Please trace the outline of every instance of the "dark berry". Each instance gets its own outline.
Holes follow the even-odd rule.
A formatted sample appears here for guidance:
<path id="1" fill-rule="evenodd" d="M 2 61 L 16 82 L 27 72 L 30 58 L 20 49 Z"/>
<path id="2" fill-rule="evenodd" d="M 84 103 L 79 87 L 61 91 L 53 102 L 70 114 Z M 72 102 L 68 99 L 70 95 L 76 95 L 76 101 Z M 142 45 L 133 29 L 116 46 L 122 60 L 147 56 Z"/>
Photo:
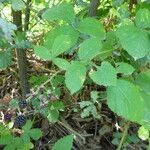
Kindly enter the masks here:
<path id="1" fill-rule="evenodd" d="M 20 115 L 16 117 L 15 121 L 15 125 L 19 127 L 22 127 L 24 124 L 25 126 L 26 120 L 27 119 L 25 115 Z"/>
<path id="2" fill-rule="evenodd" d="M 8 112 L 7 111 L 4 115 L 4 121 L 11 121 L 12 114 Z"/>
<path id="3" fill-rule="evenodd" d="M 26 108 L 27 107 L 27 103 L 26 100 L 20 100 L 18 103 L 19 108 L 22 109 Z"/>
<path id="4" fill-rule="evenodd" d="M 39 89 L 40 93 L 43 93 L 45 91 L 45 87 L 43 86 L 42 85 Z"/>

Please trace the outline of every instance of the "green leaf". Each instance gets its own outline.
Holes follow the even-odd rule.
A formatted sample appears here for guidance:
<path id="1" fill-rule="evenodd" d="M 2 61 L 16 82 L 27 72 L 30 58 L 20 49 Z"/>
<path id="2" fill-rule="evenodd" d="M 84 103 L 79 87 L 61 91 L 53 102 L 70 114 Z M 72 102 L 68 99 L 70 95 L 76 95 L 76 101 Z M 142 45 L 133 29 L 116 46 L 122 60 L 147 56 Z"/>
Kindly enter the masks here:
<path id="1" fill-rule="evenodd" d="M 13 108 L 18 108 L 18 100 L 16 99 L 12 99 L 9 103 L 9 107 L 15 109 Z"/>
<path id="2" fill-rule="evenodd" d="M 145 128 L 150 130 L 150 108 L 149 110 L 150 106 L 150 94 L 146 93 L 143 91 L 142 90 L 141 94 L 144 101 L 144 114 L 143 119 L 140 124 L 144 126 Z"/>
<path id="3" fill-rule="evenodd" d="M 150 70 L 147 71 L 143 73 L 140 73 L 137 77 L 135 81 L 136 84 L 140 86 L 141 90 L 145 92 L 145 93 L 149 93 L 150 95 Z"/>
<path id="4" fill-rule="evenodd" d="M 12 60 L 11 61 L 12 57 L 12 56 L 10 51 L 0 51 L 0 69 L 3 69 L 7 67 L 11 64 Z"/>
<path id="5" fill-rule="evenodd" d="M 13 140 L 12 146 L 13 144 L 15 147 L 15 149 L 17 149 L 21 150 L 22 147 L 24 147 L 25 143 L 24 144 L 22 138 L 18 137 L 14 137 Z"/>
<path id="6" fill-rule="evenodd" d="M 23 0 L 11 0 L 12 2 L 12 6 L 13 10 L 17 11 L 21 10 L 25 8 L 25 2 L 24 4 Z"/>
<path id="7" fill-rule="evenodd" d="M 0 144 L 3 145 L 10 144 L 12 142 L 13 138 L 14 137 L 10 134 L 5 134 L 7 135 L 2 135 L 0 138 Z"/>
<path id="8" fill-rule="evenodd" d="M 98 39 L 100 38 L 92 38 L 85 40 L 81 45 L 78 52 L 79 58 L 82 60 L 90 60 L 92 59 L 99 54 L 102 47 L 102 44 L 100 40 Z"/>
<path id="9" fill-rule="evenodd" d="M 70 66 L 67 70 L 65 74 L 65 82 L 67 87 L 71 92 L 72 94 L 78 91 L 82 86 L 85 80 L 86 74 L 86 67 L 81 62 L 77 61 L 73 61 Z"/>
<path id="10" fill-rule="evenodd" d="M 6 40 L 10 41 L 14 40 L 13 37 L 13 35 L 15 35 L 14 31 L 18 29 L 17 28 L 16 25 L 12 23 L 7 21 L 4 19 L 0 18 L 0 33 L 2 37 L 3 39 L 3 36 Z M 0 43 L 1 47 L 3 45 L 3 41 L 5 43 L 2 39 Z"/>
<path id="11" fill-rule="evenodd" d="M 8 127 L 4 126 L 1 122 L 0 124 L 0 133 L 1 137 L 6 135 L 7 136 L 11 135 L 11 132 Z"/>
<path id="12" fill-rule="evenodd" d="M 138 137 L 139 135 L 140 139 L 145 140 L 149 139 L 149 130 L 146 129 L 142 126 L 141 126 L 138 131 Z"/>
<path id="13" fill-rule="evenodd" d="M 67 69 L 70 65 L 70 64 L 67 60 L 60 58 L 56 58 L 52 60 L 54 64 L 58 66 L 59 68 L 63 70 L 67 70 Z"/>
<path id="14" fill-rule="evenodd" d="M 43 16 L 42 14 L 43 19 L 45 19 L 49 21 L 58 20 L 62 20 L 68 23 L 71 23 L 75 17 L 74 10 L 72 5 L 68 3 L 63 3 L 57 6 L 53 6 L 55 7 L 50 8 L 44 12 Z"/>
<path id="15" fill-rule="evenodd" d="M 16 150 L 15 145 L 9 144 L 10 145 L 6 145 L 4 148 L 4 150 Z"/>
<path id="16" fill-rule="evenodd" d="M 142 120 L 144 109 L 144 102 L 140 93 L 137 87 L 132 83 L 128 81 L 119 79 L 117 81 L 117 85 L 113 87 L 108 87 L 107 92 L 107 97 L 108 105 L 112 111 L 113 111 L 119 115 L 125 118 L 126 119 L 133 121 L 139 122 Z"/>
<path id="17" fill-rule="evenodd" d="M 4 130 L 7 129 L 1 122 L 0 124 L 0 134 L 1 136 L 3 132 L 4 134 Z"/>
<path id="18" fill-rule="evenodd" d="M 26 132 L 28 131 L 32 128 L 32 124 L 33 124 L 31 120 L 27 120 L 26 124 L 21 128 Z"/>
<path id="19" fill-rule="evenodd" d="M 61 30 L 62 26 L 59 26 L 55 28 L 50 31 L 45 35 L 45 39 L 44 46 L 45 47 L 48 49 L 51 49 L 56 37 L 60 35 L 61 33 L 62 35 Z"/>
<path id="20" fill-rule="evenodd" d="M 23 132 L 21 136 L 23 142 L 25 143 L 29 143 L 30 141 L 30 137 L 28 133 Z"/>
<path id="21" fill-rule="evenodd" d="M 84 118 L 89 117 L 91 109 L 91 106 L 90 108 L 91 105 L 87 107 L 83 109 L 83 111 L 81 113 L 81 118 Z"/>
<path id="22" fill-rule="evenodd" d="M 89 75 L 92 80 L 96 83 L 100 85 L 109 86 L 115 86 L 116 84 L 117 79 L 116 72 L 115 68 L 108 62 L 102 62 L 101 66 L 97 67 L 97 71 L 91 71 Z"/>
<path id="23" fill-rule="evenodd" d="M 47 118 L 49 121 L 53 123 L 58 121 L 59 115 L 59 111 L 56 109 L 52 109 L 54 110 L 50 110 L 47 116 Z"/>
<path id="24" fill-rule="evenodd" d="M 79 35 L 79 33 L 75 30 L 74 29 L 74 28 L 68 25 L 62 25 L 60 26 L 59 26 L 52 30 L 46 35 L 45 42 L 44 46 L 48 49 L 51 49 L 55 40 L 57 36 L 62 35 L 67 35 L 70 39 L 71 43 L 71 47 L 75 45 L 78 39 Z"/>
<path id="25" fill-rule="evenodd" d="M 102 46 L 102 47 L 99 54 L 96 58 L 102 60 L 103 60 L 112 55 L 114 48 L 113 46 L 116 39 L 116 35 L 114 31 L 109 31 L 111 32 L 107 32 L 105 41 L 103 41 Z"/>
<path id="26" fill-rule="evenodd" d="M 47 60 L 51 60 L 52 56 L 49 50 L 46 48 L 42 46 L 35 46 L 34 49 L 35 54 L 41 58 L 42 59 Z"/>
<path id="27" fill-rule="evenodd" d="M 66 51 L 70 48 L 71 48 L 72 44 L 72 42 L 70 38 L 70 36 L 66 35 L 61 35 L 57 36 L 53 44 L 51 52 L 52 52 L 52 57 L 55 57 L 61 54 Z"/>
<path id="28" fill-rule="evenodd" d="M 69 135 L 67 136 L 66 136 L 60 139 L 56 142 L 52 148 L 52 150 L 71 150 L 73 144 L 73 140 L 74 136 L 73 135 Z"/>
<path id="29" fill-rule="evenodd" d="M 79 101 L 80 108 L 83 109 L 85 107 L 89 106 L 93 104 L 91 101 L 81 101 L 80 103 Z"/>
<path id="30" fill-rule="evenodd" d="M 57 110 L 64 110 L 64 103 L 61 101 L 52 101 L 54 102 L 49 102 L 48 107 L 52 110 L 56 109 Z"/>
<path id="31" fill-rule="evenodd" d="M 48 80 L 48 75 L 44 74 L 42 75 L 37 75 L 39 76 L 32 75 L 29 80 L 30 84 L 34 87 L 40 86 L 40 85 Z"/>
<path id="32" fill-rule="evenodd" d="M 119 39 L 121 43 L 123 48 L 136 60 L 143 57 L 147 55 L 150 50 L 150 42 L 149 37 L 146 31 L 143 31 L 139 29 L 132 25 L 124 25 L 126 26 L 122 26 L 118 28 L 116 34 Z"/>
<path id="33" fill-rule="evenodd" d="M 126 75 L 131 75 L 135 70 L 135 68 L 129 64 L 128 63 L 120 62 L 121 63 L 116 63 L 117 67 L 116 69 L 118 73 L 122 73 Z"/>
<path id="34" fill-rule="evenodd" d="M 145 9 L 141 9 L 136 13 L 135 22 L 137 27 L 145 29 L 146 28 L 150 28 L 150 11 L 148 9 L 144 8 Z"/>
<path id="35" fill-rule="evenodd" d="M 80 32 L 91 36 L 94 37 L 100 38 L 101 40 L 105 38 L 105 31 L 103 26 L 102 23 L 101 23 L 97 20 L 93 18 L 86 18 L 82 20 L 79 25 L 78 29 Z"/>
<path id="36" fill-rule="evenodd" d="M 64 84 L 64 79 L 65 79 L 63 75 L 56 75 L 52 80 L 51 82 L 54 87 L 60 86 L 60 85 Z"/>
<path id="37" fill-rule="evenodd" d="M 89 117 L 90 114 L 92 114 L 94 118 L 100 118 L 100 116 L 97 112 L 97 110 L 94 104 L 92 104 L 84 108 L 82 113 L 81 114 L 81 118 Z"/>
<path id="38" fill-rule="evenodd" d="M 42 138 L 42 133 L 40 129 L 36 128 L 32 129 L 31 129 L 29 133 L 30 137 L 35 140 L 38 140 L 41 136 Z"/>
<path id="39" fill-rule="evenodd" d="M 19 149 L 20 150 L 29 150 L 34 148 L 34 147 L 33 143 L 29 142 L 27 143 L 25 143 L 22 145 L 21 146 Z"/>

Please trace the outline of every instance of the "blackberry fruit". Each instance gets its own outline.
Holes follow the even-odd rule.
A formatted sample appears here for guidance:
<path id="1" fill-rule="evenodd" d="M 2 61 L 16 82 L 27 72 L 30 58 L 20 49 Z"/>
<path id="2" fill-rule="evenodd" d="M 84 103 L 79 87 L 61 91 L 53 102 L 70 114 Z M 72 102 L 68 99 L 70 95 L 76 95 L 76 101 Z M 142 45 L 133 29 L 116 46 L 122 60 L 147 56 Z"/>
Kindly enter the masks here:
<path id="1" fill-rule="evenodd" d="M 27 107 L 27 103 L 26 100 L 20 100 L 18 103 L 19 108 L 21 109 L 25 109 Z"/>
<path id="2" fill-rule="evenodd" d="M 11 121 L 12 114 L 7 112 L 4 114 L 4 121 Z"/>
<path id="3" fill-rule="evenodd" d="M 20 115 L 16 117 L 15 121 L 15 125 L 19 127 L 23 127 L 21 126 L 25 125 L 27 119 L 25 115 Z"/>

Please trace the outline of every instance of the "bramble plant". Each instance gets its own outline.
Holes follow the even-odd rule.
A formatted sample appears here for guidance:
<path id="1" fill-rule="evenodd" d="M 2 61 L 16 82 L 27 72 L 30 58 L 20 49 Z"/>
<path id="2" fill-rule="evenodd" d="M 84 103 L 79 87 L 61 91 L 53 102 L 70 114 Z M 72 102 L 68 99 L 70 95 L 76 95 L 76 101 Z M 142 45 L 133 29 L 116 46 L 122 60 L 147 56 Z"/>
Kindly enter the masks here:
<path id="1" fill-rule="evenodd" d="M 63 3 L 59 5 L 51 8 L 46 11 L 42 16 L 45 20 L 49 21 L 58 20 L 64 20 L 61 24 L 47 33 L 44 44 L 39 46 L 34 46 L 35 54 L 44 60 L 51 61 L 55 64 L 61 69 L 65 70 L 65 84 L 72 94 L 76 93 L 84 87 L 84 83 L 88 74 L 95 84 L 102 85 L 107 87 L 107 101 L 108 105 L 114 112 L 128 120 L 137 122 L 142 125 L 147 127 L 149 130 L 149 119 L 147 118 L 148 108 L 148 103 L 149 91 L 150 87 L 146 84 L 150 79 L 150 71 L 148 70 L 143 72 L 137 73 L 141 66 L 134 65 L 139 59 L 146 58 L 148 56 L 150 48 L 149 32 L 147 29 L 150 25 L 149 19 L 150 11 L 147 9 L 139 9 L 136 14 L 135 20 L 134 21 L 127 19 L 121 21 L 119 25 L 117 25 L 113 32 L 106 32 L 101 22 L 97 19 L 88 17 L 81 20 L 82 21 L 74 22 L 79 19 L 75 15 L 73 8 L 73 6 L 67 3 Z M 75 47 L 74 51 L 74 55 L 77 55 L 76 59 L 72 60 L 69 62 L 65 59 L 58 57 L 60 54 L 64 53 L 69 54 L 71 47 Z M 103 49 L 103 46 L 106 42 L 111 45 L 114 49 L 112 48 L 110 53 L 107 54 L 107 49 Z M 122 59 L 116 60 L 117 55 L 116 57 L 115 53 L 122 57 L 125 55 L 124 62 Z M 80 38 L 79 50 L 76 50 L 76 46 L 79 38 Z M 100 60 L 96 63 L 94 63 L 95 58 Z M 105 54 L 105 58 L 101 63 L 101 59 Z M 121 74 L 121 77 L 117 77 L 118 73 Z M 113 33 L 113 36 L 109 35 Z M 131 64 L 128 62 L 131 61 Z"/>
<path id="2" fill-rule="evenodd" d="M 32 124 L 31 120 L 28 120 L 26 124 L 21 128 L 23 129 L 17 130 L 13 129 L 11 123 L 6 126 L 2 124 L 0 124 L 0 143 L 1 145 L 5 145 L 4 150 L 23 150 L 32 149 L 34 146 L 30 140 L 31 137 L 33 140 L 37 140 L 42 136 L 42 132 L 37 128 L 33 128 L 32 130 Z M 19 136 L 15 136 L 15 134 L 18 134 L 16 133 L 20 134 Z"/>
<path id="3" fill-rule="evenodd" d="M 48 21 L 59 20 L 63 20 L 63 23 L 52 30 L 46 35 L 44 44 L 39 46 L 35 46 L 35 54 L 44 60 L 51 61 L 61 69 L 65 71 L 65 83 L 72 95 L 82 89 L 87 76 L 91 78 L 95 84 L 102 85 L 107 87 L 107 102 L 112 111 L 128 120 L 136 122 L 150 130 L 148 115 L 150 92 L 150 86 L 147 84 L 150 80 L 150 71 L 148 70 L 143 72 L 137 73 L 140 68 L 140 65 L 135 65 L 139 59 L 144 59 L 148 60 L 148 56 L 150 53 L 150 47 L 149 30 L 146 29 L 150 27 L 149 17 L 150 13 L 149 9 L 139 9 L 136 14 L 134 21 L 128 19 L 120 20 L 121 22 L 115 28 L 113 32 L 106 32 L 101 22 L 97 19 L 88 17 L 81 20 L 75 14 L 72 5 L 64 3 L 49 9 L 41 16 Z M 75 47 L 72 51 L 77 57 L 69 62 L 62 58 L 58 57 L 61 53 L 69 54 L 71 47 Z M 84 105 L 80 101 L 80 107 L 84 109 L 84 117 L 86 112 L 89 113 L 89 106 L 93 115 L 96 110 L 90 102 L 84 102 Z M 110 51 L 104 48 L 106 41 L 112 48 Z M 126 54 L 126 58 L 116 60 L 116 52 L 121 58 Z M 76 50 L 76 46 L 79 38 L 81 39 L 78 50 Z M 96 59 L 100 60 L 96 63 L 93 63 Z M 122 76 L 117 78 L 118 73 Z M 106 57 L 101 60 L 104 56 Z M 87 106 L 87 108 L 83 108 Z"/>
<path id="4" fill-rule="evenodd" d="M 118 150 L 128 145 L 125 145 L 132 142 L 138 143 L 137 136 L 127 136 L 129 127 L 132 122 L 140 125 L 138 132 L 138 136 L 143 140 L 150 140 L 149 132 L 150 130 L 150 41 L 150 2 L 145 2 L 119 1 L 112 0 L 102 2 L 102 4 L 109 3 L 103 12 L 101 7 L 98 9 L 102 11 L 101 17 L 95 15 L 95 17 L 85 13 L 85 2 L 80 1 L 82 7 L 78 11 L 75 1 L 62 1 L 55 5 L 49 3 L 51 2 L 41 2 L 44 8 L 37 12 L 40 23 L 46 23 L 43 35 L 36 42 L 27 40 L 28 28 L 28 23 L 24 22 L 24 32 L 20 29 L 21 17 L 20 21 L 15 20 L 15 13 L 19 12 L 30 6 L 31 1 L 28 3 L 21 0 L 11 0 L 7 2 L 2 1 L 3 5 L 6 3 L 10 3 L 13 11 L 13 23 L 8 22 L 4 19 L 0 17 L 0 37 L 2 37 L 0 44 L 0 69 L 5 69 L 11 64 L 13 49 L 16 49 L 17 53 L 20 83 L 23 98 L 17 102 L 13 99 L 6 107 L 17 111 L 17 116 L 15 113 L 15 120 L 11 119 L 9 113 L 5 116 L 9 121 L 0 125 L 0 143 L 6 150 L 13 149 L 23 150 L 33 149 L 34 146 L 31 139 L 36 140 L 43 136 L 40 128 L 32 128 L 33 122 L 26 117 L 31 114 L 34 115 L 39 114 L 46 118 L 51 123 L 55 123 L 62 119 L 60 112 L 67 110 L 68 102 L 71 103 L 73 95 L 77 106 L 72 107 L 78 108 L 81 118 L 84 119 L 92 116 L 94 119 L 101 120 L 101 110 L 103 106 L 101 103 L 106 102 L 111 111 L 124 119 L 124 127 L 121 134 L 117 132 L 114 133 L 112 143 L 118 146 Z M 57 66 L 57 69 L 44 69 L 49 72 L 38 76 L 31 75 L 29 82 L 32 88 L 29 94 L 29 90 L 26 66 L 23 60 L 26 60 L 25 53 L 25 49 L 34 49 L 34 53 L 38 61 L 43 61 L 49 65 L 53 66 Z M 75 139 L 73 135 L 69 135 L 55 142 L 52 150 L 59 150 L 63 149 L 70 150 L 73 144 L 73 139 Z M 74 135 L 79 136 L 74 130 L 73 132 L 67 124 L 67 127 Z M 109 15 L 105 23 L 105 10 Z M 90 92 L 86 92 L 89 86 L 94 88 L 89 89 Z M 15 129 L 14 125 L 19 127 L 16 132 Z M 62 95 L 67 99 L 62 100 Z M 37 0 L 35 0 L 35 3 L 41 3 Z M 30 19 L 25 17 L 30 23 Z M 20 135 L 16 136 L 17 131 Z M 34 21 L 32 25 L 34 28 Z M 35 30 L 35 37 L 37 35 Z M 26 76 L 25 79 L 22 75 Z M 33 37 L 28 37 L 34 39 Z"/>

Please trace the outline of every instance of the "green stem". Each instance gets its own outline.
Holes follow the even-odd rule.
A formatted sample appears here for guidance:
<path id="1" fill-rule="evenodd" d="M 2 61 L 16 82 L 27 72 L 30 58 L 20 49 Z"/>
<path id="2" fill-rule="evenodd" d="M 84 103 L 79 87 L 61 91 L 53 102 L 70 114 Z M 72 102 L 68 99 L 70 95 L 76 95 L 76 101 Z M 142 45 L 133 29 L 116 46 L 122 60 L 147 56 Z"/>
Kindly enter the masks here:
<path id="1" fill-rule="evenodd" d="M 147 150 L 150 150 L 150 137 L 149 140 L 149 144 Z"/>
<path id="2" fill-rule="evenodd" d="M 122 146 L 123 146 L 124 142 L 125 141 L 128 134 L 128 130 L 130 126 L 130 122 L 127 122 L 124 127 L 124 130 L 123 135 L 120 142 L 118 147 L 117 150 L 121 150 Z"/>

